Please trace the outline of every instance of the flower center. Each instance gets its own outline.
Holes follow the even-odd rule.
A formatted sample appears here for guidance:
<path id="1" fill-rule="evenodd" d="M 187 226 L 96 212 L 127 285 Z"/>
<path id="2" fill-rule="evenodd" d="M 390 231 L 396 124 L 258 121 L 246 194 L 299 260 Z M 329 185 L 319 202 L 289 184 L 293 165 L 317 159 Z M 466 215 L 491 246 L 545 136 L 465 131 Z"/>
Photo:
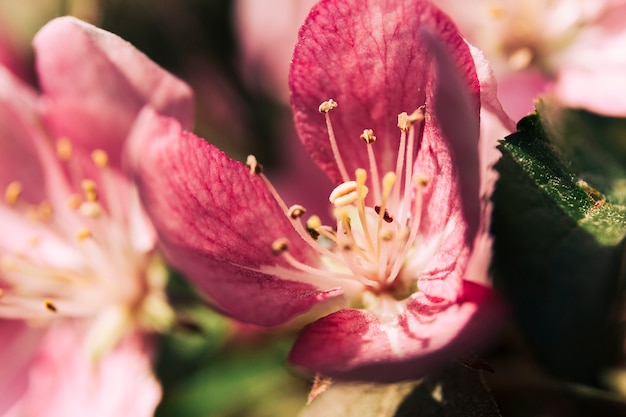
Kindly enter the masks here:
<path id="1" fill-rule="evenodd" d="M 74 158 L 71 143 L 65 138 L 57 141 L 56 155 L 57 161 L 46 166 L 48 185 L 46 201 L 33 205 L 22 198 L 23 185 L 17 181 L 10 183 L 5 190 L 5 205 L 0 205 L 0 214 L 4 223 L 13 225 L 15 236 L 9 241 L 0 243 L 0 317 L 43 321 L 56 317 L 93 318 L 102 323 L 100 330 L 121 336 L 121 331 L 132 323 L 151 330 L 160 329 L 171 320 L 171 309 L 167 304 L 163 290 L 167 274 L 158 257 L 149 245 L 144 244 L 133 234 L 136 221 L 142 219 L 138 200 L 134 197 L 129 182 L 108 166 L 108 155 L 102 150 L 93 151 L 90 158 Z M 85 176 L 86 172 L 93 173 L 93 178 Z"/>
<path id="2" fill-rule="evenodd" d="M 416 282 L 404 282 L 401 271 L 408 254 L 413 249 L 419 231 L 423 192 L 429 179 L 413 171 L 416 130 L 420 128 L 425 115 L 423 106 L 411 114 L 403 113 L 398 116 L 398 126 L 400 130 L 400 142 L 394 171 L 385 172 L 381 179 L 374 148 L 377 139 L 372 129 L 366 129 L 360 137 L 367 148 L 369 167 L 356 169 L 353 178 L 349 176 L 339 151 L 329 113 L 337 107 L 337 103 L 331 99 L 321 104 L 319 110 L 325 116 L 330 144 L 342 179 L 341 183 L 332 190 L 329 197 L 336 223 L 335 227 L 325 226 L 315 214 L 303 223 L 301 219 L 307 211 L 300 205 L 287 207 L 270 183 L 263 175 L 254 157 L 249 157 L 247 163 L 252 173 L 262 177 L 296 229 L 307 243 L 321 255 L 322 263 L 320 267 L 306 266 L 289 253 L 289 242 L 283 238 L 276 240 L 272 248 L 274 255 L 283 257 L 292 267 L 314 276 L 347 279 L 360 283 L 365 291 L 377 294 L 385 292 L 401 297 L 407 296 L 406 291 L 410 286 L 412 293 L 416 288 Z"/>

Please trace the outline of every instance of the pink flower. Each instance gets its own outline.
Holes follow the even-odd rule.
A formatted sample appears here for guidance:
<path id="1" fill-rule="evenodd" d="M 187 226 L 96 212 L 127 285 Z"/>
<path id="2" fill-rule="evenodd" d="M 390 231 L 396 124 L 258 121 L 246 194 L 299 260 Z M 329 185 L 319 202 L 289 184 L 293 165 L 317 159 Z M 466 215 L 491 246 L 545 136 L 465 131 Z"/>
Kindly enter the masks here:
<path id="1" fill-rule="evenodd" d="M 533 99 L 544 92 L 551 92 L 567 106 L 584 109 L 611 116 L 626 117 L 626 82 L 623 75 L 626 70 L 626 27 L 623 23 L 626 16 L 626 3 L 622 0 L 583 0 L 574 2 L 567 0 L 550 1 L 544 0 L 523 1 L 509 0 L 497 2 L 482 0 L 459 1 L 453 0 L 434 0 L 436 4 L 449 14 L 458 24 L 463 35 L 472 43 L 483 50 L 493 66 L 500 83 L 500 96 L 506 110 L 516 119 L 533 110 Z"/>
<path id="2" fill-rule="evenodd" d="M 290 86 L 296 125 L 306 149 L 337 186 L 330 194 L 335 224 L 323 226 L 316 215 L 305 220 L 304 207 L 285 204 L 252 156 L 245 166 L 185 130 L 174 120 L 144 111 L 131 135 L 132 159 L 142 199 L 157 229 L 167 258 L 193 281 L 220 310 L 240 320 L 266 326 L 280 325 L 298 317 L 311 322 L 302 332 L 289 357 L 293 364 L 330 376 L 357 379 L 392 380 L 418 376 L 439 361 L 472 346 L 488 333 L 490 293 L 486 271 L 489 254 L 487 231 L 489 186 L 494 179 L 486 167 L 498 136 L 479 144 L 481 102 L 510 128 L 510 122 L 499 108 L 488 68 L 478 53 L 475 58 L 451 21 L 430 3 L 411 0 L 384 1 L 328 0 L 315 5 L 301 30 L 291 69 Z"/>
<path id="3" fill-rule="evenodd" d="M 38 32 L 34 42 L 41 95 L 0 67 L 0 186 L 5 195 L 0 205 L 0 331 L 3 341 L 0 354 L 4 368 L 0 380 L 0 416 L 64 416 L 79 415 L 138 416 L 151 415 L 160 397 L 160 388 L 150 370 L 152 350 L 147 334 L 167 328 L 173 317 L 164 295 L 166 271 L 155 249 L 156 235 L 140 205 L 133 184 L 121 167 L 127 135 L 141 107 L 149 106 L 190 128 L 192 118 L 192 95 L 187 86 L 157 66 L 122 39 L 71 17 L 55 19 Z"/>

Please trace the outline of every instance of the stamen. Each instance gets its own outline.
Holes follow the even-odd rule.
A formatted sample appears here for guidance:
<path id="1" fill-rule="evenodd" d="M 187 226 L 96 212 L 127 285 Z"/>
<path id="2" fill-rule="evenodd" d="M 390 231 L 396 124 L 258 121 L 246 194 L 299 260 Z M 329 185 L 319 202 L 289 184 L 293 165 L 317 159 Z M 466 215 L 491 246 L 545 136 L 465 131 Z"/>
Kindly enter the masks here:
<path id="1" fill-rule="evenodd" d="M 56 306 L 49 300 L 45 300 L 44 303 L 46 309 L 51 312 L 55 313 L 58 311 Z"/>
<path id="2" fill-rule="evenodd" d="M 306 213 L 306 209 L 303 206 L 295 204 L 297 205 L 292 205 L 288 210 L 288 215 L 290 218 L 295 220 L 300 218 L 301 217 Z"/>
<path id="3" fill-rule="evenodd" d="M 387 206 L 389 197 L 393 189 L 396 179 L 396 174 L 392 172 L 387 172 L 383 178 L 382 184 L 383 188 L 381 204 L 376 211 L 379 216 L 377 227 L 377 236 L 380 236 L 382 228 L 382 222 L 387 220 L 385 219 L 385 215 L 387 212 Z M 381 249 L 381 242 L 379 239 L 377 242 L 377 256 L 380 257 Z"/>
<path id="4" fill-rule="evenodd" d="M 338 147 L 334 132 L 330 118 L 329 112 L 337 107 L 339 105 L 333 99 L 329 99 L 329 100 L 322 103 L 319 107 L 319 111 L 324 114 L 328 132 L 330 145 L 340 173 L 342 180 L 345 182 L 349 180 L 348 174 L 338 149 Z"/>
<path id="5" fill-rule="evenodd" d="M 367 245 L 370 251 L 374 253 L 374 247 L 371 236 L 368 226 L 367 221 L 365 214 L 365 198 L 367 194 L 367 188 L 365 185 L 367 178 L 367 172 L 363 169 L 360 168 L 355 171 L 355 175 L 357 182 L 357 190 L 358 198 L 357 209 L 359 217 L 364 233 Z"/>
<path id="6" fill-rule="evenodd" d="M 81 229 L 77 234 L 77 236 L 78 240 L 83 241 L 91 237 L 92 237 L 92 233 L 89 229 L 85 228 L 83 229 Z"/>
<path id="7" fill-rule="evenodd" d="M 52 205 L 47 201 L 42 201 L 36 208 L 35 214 L 38 221 L 47 222 L 51 220 L 52 219 L 53 211 Z"/>
<path id="8" fill-rule="evenodd" d="M 5 191 L 5 200 L 7 204 L 12 205 L 16 204 L 22 192 L 22 184 L 18 181 L 12 181 L 7 187 Z"/>
<path id="9" fill-rule="evenodd" d="M 327 113 L 332 110 L 333 110 L 338 107 L 338 103 L 332 99 L 330 99 L 320 104 L 319 109 L 318 109 L 320 113 Z"/>
<path id="10" fill-rule="evenodd" d="M 424 112 L 425 106 L 421 106 L 409 115 L 405 112 L 400 113 L 398 116 L 398 127 L 403 131 L 408 132 L 412 125 L 416 123 L 421 122 L 424 118 Z"/>
<path id="11" fill-rule="evenodd" d="M 393 222 L 393 218 L 389 213 L 387 209 L 384 209 L 383 213 L 382 218 L 386 223 L 390 223 Z M 378 206 L 378 205 L 374 207 L 376 213 L 379 214 L 381 213 L 381 206 Z"/>
<path id="12" fill-rule="evenodd" d="M 277 256 L 287 251 L 288 249 L 288 240 L 285 238 L 279 238 L 273 242 L 271 247 L 273 255 Z"/>
<path id="13" fill-rule="evenodd" d="M 263 172 L 263 168 L 261 164 L 259 164 L 255 156 L 253 155 L 248 155 L 245 163 L 248 168 L 250 168 L 250 175 L 258 175 L 262 173 Z"/>
<path id="14" fill-rule="evenodd" d="M 68 199 L 68 207 L 74 210 L 79 208 L 81 206 L 82 202 L 82 201 L 81 197 L 77 194 L 72 194 Z"/>
<path id="15" fill-rule="evenodd" d="M 85 179 L 81 181 L 81 186 L 85 194 L 86 199 L 89 201 L 93 202 L 97 201 L 97 187 L 95 181 L 94 181 L 90 179 Z"/>
<path id="16" fill-rule="evenodd" d="M 322 226 L 322 224 L 320 218 L 316 215 L 312 215 L 306 222 L 306 230 L 313 239 L 317 239 L 320 235 L 320 231 L 319 231 Z"/>
<path id="17" fill-rule="evenodd" d="M 331 193 L 329 197 L 329 201 L 336 207 L 343 207 L 348 205 L 352 203 L 358 199 L 359 195 L 358 189 L 358 185 L 356 181 L 347 181 L 337 186 Z M 365 186 L 365 194 L 367 194 L 367 189 Z"/>
<path id="18" fill-rule="evenodd" d="M 63 161 L 67 161 L 71 158 L 72 152 L 72 145 L 69 139 L 63 137 L 58 139 L 56 143 L 56 150 L 58 158 Z"/>
<path id="19" fill-rule="evenodd" d="M 99 217 L 102 213 L 102 207 L 97 202 L 93 201 L 88 201 L 81 204 L 79 208 L 79 212 L 86 217 L 95 218 Z"/>
<path id="20" fill-rule="evenodd" d="M 376 200 L 380 200 L 381 196 L 380 191 L 380 187 L 379 182 L 380 182 L 377 165 L 372 145 L 376 141 L 376 137 L 372 129 L 365 129 L 360 137 L 366 142 L 371 176 L 374 189 L 374 196 Z"/>
<path id="21" fill-rule="evenodd" d="M 376 141 L 376 137 L 372 129 L 365 129 L 361 135 L 360 136 L 361 139 L 365 141 L 366 144 L 370 144 Z"/>
<path id="22" fill-rule="evenodd" d="M 100 168 L 105 168 L 108 164 L 108 155 L 105 151 L 100 149 L 96 149 L 91 153 L 91 157 L 96 166 Z"/>

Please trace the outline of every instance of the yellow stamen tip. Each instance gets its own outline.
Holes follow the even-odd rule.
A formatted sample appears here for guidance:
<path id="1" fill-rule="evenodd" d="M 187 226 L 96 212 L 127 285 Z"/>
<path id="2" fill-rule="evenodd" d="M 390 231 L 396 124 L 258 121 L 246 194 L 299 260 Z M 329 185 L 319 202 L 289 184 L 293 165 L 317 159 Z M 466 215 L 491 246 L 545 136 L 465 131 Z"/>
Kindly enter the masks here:
<path id="1" fill-rule="evenodd" d="M 288 216 L 292 219 L 297 219 L 301 217 L 306 213 L 306 209 L 303 206 L 295 204 L 297 205 L 292 205 L 288 210 Z"/>
<path id="2" fill-rule="evenodd" d="M 52 219 L 53 211 L 51 204 L 47 201 L 42 201 L 36 208 L 36 216 L 37 220 L 45 222 L 49 221 Z"/>
<path id="3" fill-rule="evenodd" d="M 288 240 L 285 238 L 279 238 L 272 243 L 272 253 L 276 256 L 288 250 Z"/>
<path id="4" fill-rule="evenodd" d="M 68 138 L 59 138 L 56 143 L 56 149 L 57 155 L 60 159 L 64 161 L 68 161 L 71 157 L 72 153 L 72 145 Z"/>
<path id="5" fill-rule="evenodd" d="M 382 182 L 383 185 L 383 189 L 391 189 L 395 183 L 396 179 L 396 174 L 393 172 L 387 172 L 384 176 Z"/>
<path id="6" fill-rule="evenodd" d="M 90 230 L 86 228 L 85 229 L 81 229 L 77 234 L 77 236 L 78 240 L 82 241 L 92 237 L 92 234 Z"/>
<path id="7" fill-rule="evenodd" d="M 360 138 L 368 144 L 375 142 L 377 138 L 376 137 L 372 129 L 365 129 L 361 135 L 360 134 Z"/>
<path id="8" fill-rule="evenodd" d="M 261 164 L 259 164 L 255 156 L 253 155 L 248 155 L 246 161 L 246 165 L 250 170 L 250 175 L 257 175 L 263 172 L 263 168 Z"/>
<path id="9" fill-rule="evenodd" d="M 319 229 L 322 225 L 321 220 L 317 215 L 313 215 L 306 221 L 306 225 L 307 229 L 311 230 L 315 230 Z"/>
<path id="10" fill-rule="evenodd" d="M 77 209 L 81 206 L 82 202 L 82 200 L 80 196 L 76 194 L 73 194 L 69 197 L 68 202 L 68 206 L 72 209 Z"/>
<path id="11" fill-rule="evenodd" d="M 100 216 L 102 212 L 102 207 L 97 202 L 93 201 L 88 201 L 83 203 L 79 207 L 79 211 L 83 216 L 92 218 L 96 218 Z"/>
<path id="12" fill-rule="evenodd" d="M 421 106 L 410 114 L 410 115 L 405 112 L 400 113 L 398 116 L 398 122 L 397 126 L 402 130 L 406 132 L 413 126 L 413 124 L 421 122 L 424 118 L 424 112 L 425 106 Z"/>
<path id="13" fill-rule="evenodd" d="M 15 205 L 17 202 L 22 192 L 22 184 L 17 181 L 12 181 L 7 187 L 5 191 L 5 201 L 10 205 Z"/>
<path id="14" fill-rule="evenodd" d="M 108 164 L 108 155 L 105 151 L 100 149 L 96 149 L 91 153 L 91 157 L 94 163 L 100 168 L 105 168 Z"/>
<path id="15" fill-rule="evenodd" d="M 81 186 L 85 194 L 85 196 L 88 201 L 93 201 L 91 202 L 97 201 L 97 187 L 96 182 L 90 179 L 85 179 L 81 181 Z"/>
<path id="16" fill-rule="evenodd" d="M 319 108 L 319 112 L 322 113 L 327 113 L 332 110 L 338 107 L 338 103 L 332 99 L 330 99 L 320 104 Z"/>

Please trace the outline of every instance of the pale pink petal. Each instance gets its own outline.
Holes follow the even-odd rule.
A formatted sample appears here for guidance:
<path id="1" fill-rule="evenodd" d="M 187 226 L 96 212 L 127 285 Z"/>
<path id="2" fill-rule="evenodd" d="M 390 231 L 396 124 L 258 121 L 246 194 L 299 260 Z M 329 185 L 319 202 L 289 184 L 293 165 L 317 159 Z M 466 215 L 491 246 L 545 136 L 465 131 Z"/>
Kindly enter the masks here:
<path id="1" fill-rule="evenodd" d="M 7 186 L 14 181 L 19 181 L 22 185 L 22 198 L 31 203 L 39 203 L 45 198 L 44 181 L 45 177 L 39 159 L 34 141 L 36 136 L 41 136 L 40 127 L 37 123 L 37 96 L 33 90 L 4 68 L 0 67 L 0 150 L 0 190 L 3 194 Z"/>
<path id="2" fill-rule="evenodd" d="M 560 56 L 559 69 L 554 93 L 565 105 L 585 109 L 610 116 L 621 117 L 626 116 L 626 44 L 626 27 L 624 23 L 626 16 L 626 2 L 600 1 L 594 13 L 588 12 L 586 25 L 581 28 L 573 44 Z"/>
<path id="3" fill-rule="evenodd" d="M 192 93 L 187 85 L 162 69 L 127 42 L 115 35 L 70 17 L 62 17 L 51 21 L 39 31 L 34 40 L 37 68 L 42 91 L 46 99 L 46 121 L 54 137 L 64 136 L 88 149 L 99 148 L 108 152 L 113 164 L 118 164 L 123 143 L 136 115 L 144 105 L 149 104 L 162 113 L 179 119 L 186 129 L 192 125 L 193 114 Z"/>
<path id="4" fill-rule="evenodd" d="M 424 303 L 423 297 L 415 295 L 403 311 L 391 320 L 382 321 L 379 317 L 366 310 L 345 309 L 325 317 L 306 327 L 297 340 L 289 356 L 289 361 L 294 365 L 340 379 L 388 382 L 418 378 L 447 360 L 475 348 L 486 341 L 498 322 L 496 313 L 500 313 L 496 303 L 487 302 L 491 296 L 486 288 L 466 283 L 464 299 L 457 304 L 439 306 L 428 302 Z"/>
<path id="5" fill-rule="evenodd" d="M 22 414 L 43 417 L 91 416 L 96 417 L 122 416 L 135 417 L 152 416 L 161 396 L 161 389 L 151 370 L 151 352 L 147 349 L 145 341 L 139 336 L 130 336 L 96 363 L 92 361 L 85 349 L 84 341 L 88 328 L 82 323 L 63 321 L 55 324 L 47 332 L 43 340 L 27 374 L 29 382 L 28 389 L 21 403 Z"/>
<path id="6" fill-rule="evenodd" d="M 18 413 L 19 403 L 28 388 L 28 370 L 42 335 L 42 331 L 27 326 L 24 322 L 16 320 L 0 320 L 0 356 L 0 363 L 2 363 L 2 371 L 0 375 L 0 414 L 4 417 L 16 417 L 22 415 Z"/>
<path id="7" fill-rule="evenodd" d="M 132 161 L 140 194 L 159 234 L 161 244 L 172 265 L 183 272 L 225 312 L 243 321 L 265 325 L 276 325 L 284 322 L 337 292 L 323 292 L 308 284 L 290 281 L 288 275 L 282 279 L 260 270 L 281 265 L 287 272 L 291 269 L 282 259 L 272 254 L 271 243 L 280 238 L 288 238 L 289 252 L 299 260 L 311 264 L 315 264 L 315 253 L 301 239 L 272 195 L 259 177 L 250 174 L 250 169 L 243 164 L 232 160 L 216 148 L 190 133 L 182 132 L 179 124 L 173 119 L 164 118 L 147 109 L 142 115 L 131 137 Z"/>
<path id="8" fill-rule="evenodd" d="M 430 3 L 404 0 L 395 2 L 366 1 L 355 8 L 353 2 L 341 1 L 322 1 L 314 8 L 301 29 L 293 60 L 290 77 L 295 122 L 302 140 L 314 159 L 336 183 L 341 179 L 329 145 L 324 118 L 318 112 L 318 104 L 332 97 L 340 106 L 331 113 L 340 152 L 345 160 L 348 173 L 351 177 L 357 167 L 368 168 L 366 149 L 359 137 L 364 129 L 371 128 L 378 138 L 374 146 L 381 173 L 393 170 L 397 154 L 400 134 L 397 124 L 397 115 L 405 111 L 410 113 L 426 103 L 430 88 L 432 51 L 431 39 L 436 38 L 453 54 L 456 65 L 478 102 L 478 86 L 471 56 L 463 40 L 450 20 Z"/>

